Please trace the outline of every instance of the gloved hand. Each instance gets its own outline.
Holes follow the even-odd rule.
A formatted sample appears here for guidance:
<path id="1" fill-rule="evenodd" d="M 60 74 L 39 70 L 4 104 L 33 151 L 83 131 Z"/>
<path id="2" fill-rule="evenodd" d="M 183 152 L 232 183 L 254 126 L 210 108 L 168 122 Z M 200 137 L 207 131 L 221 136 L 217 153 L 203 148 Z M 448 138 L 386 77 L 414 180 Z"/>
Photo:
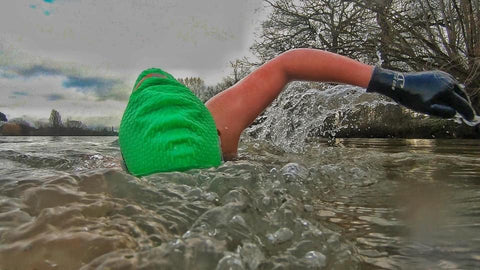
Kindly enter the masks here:
<path id="1" fill-rule="evenodd" d="M 464 91 L 462 86 L 449 74 L 441 71 L 435 71 L 403 73 L 375 67 L 372 77 L 367 88 L 367 92 L 376 92 L 382 94 L 391 98 L 400 104 L 415 111 L 445 118 L 451 118 L 455 116 L 458 111 L 466 120 L 471 121 L 475 118 L 475 114 L 468 97 Z"/>

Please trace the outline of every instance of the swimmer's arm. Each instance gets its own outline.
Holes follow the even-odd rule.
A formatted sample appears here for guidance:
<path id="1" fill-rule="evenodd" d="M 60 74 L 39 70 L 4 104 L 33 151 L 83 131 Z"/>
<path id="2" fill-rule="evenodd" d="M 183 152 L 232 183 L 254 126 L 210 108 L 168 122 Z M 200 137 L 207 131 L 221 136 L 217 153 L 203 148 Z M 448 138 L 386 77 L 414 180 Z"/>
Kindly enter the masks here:
<path id="1" fill-rule="evenodd" d="M 475 117 L 475 113 L 467 96 L 458 83 L 448 75 L 441 75 L 437 72 L 423 73 L 427 78 L 419 80 L 418 73 L 408 75 L 410 78 L 405 77 L 405 88 L 391 91 L 395 78 L 395 72 L 385 70 L 379 73 L 380 69 L 375 69 L 375 76 L 371 77 L 375 67 L 336 54 L 314 49 L 294 49 L 281 54 L 263 65 L 235 85 L 215 96 L 206 103 L 214 118 L 221 137 L 223 155 L 227 160 L 236 156 L 240 135 L 256 118 L 263 111 L 267 108 L 290 81 L 299 80 L 343 83 L 362 87 L 371 92 L 376 92 L 391 97 L 400 104 L 414 110 L 425 113 L 445 118 L 453 117 L 457 112 L 470 122 Z M 425 87 L 425 79 L 431 86 Z"/>
<path id="2" fill-rule="evenodd" d="M 222 152 L 225 160 L 229 160 L 236 157 L 239 139 L 241 134 L 273 101 L 290 81 L 299 80 L 337 82 L 360 86 L 366 88 L 371 77 L 373 67 L 343 56 L 315 49 L 294 49 L 281 54 L 263 65 L 233 86 L 210 99 L 206 104 L 213 116 L 220 135 Z"/>

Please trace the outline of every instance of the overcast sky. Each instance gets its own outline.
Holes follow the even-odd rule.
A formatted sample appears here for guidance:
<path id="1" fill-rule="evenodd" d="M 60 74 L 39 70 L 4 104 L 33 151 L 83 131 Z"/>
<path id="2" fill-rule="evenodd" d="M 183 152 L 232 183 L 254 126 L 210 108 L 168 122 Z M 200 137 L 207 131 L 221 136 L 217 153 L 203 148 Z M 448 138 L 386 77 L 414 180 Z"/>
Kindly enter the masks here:
<path id="1" fill-rule="evenodd" d="M 199 76 L 209 84 L 214 84 L 230 72 L 229 61 L 248 55 L 256 31 L 265 15 L 262 0 L 50 0 L 1 0 L 0 5 L 0 111 L 6 114 L 9 119 L 20 117 L 28 119 L 48 119 L 51 109 L 57 109 L 65 120 L 69 118 L 83 121 L 88 124 L 104 124 L 118 126 L 134 81 L 142 70 L 151 67 L 161 67 L 176 77 Z"/>

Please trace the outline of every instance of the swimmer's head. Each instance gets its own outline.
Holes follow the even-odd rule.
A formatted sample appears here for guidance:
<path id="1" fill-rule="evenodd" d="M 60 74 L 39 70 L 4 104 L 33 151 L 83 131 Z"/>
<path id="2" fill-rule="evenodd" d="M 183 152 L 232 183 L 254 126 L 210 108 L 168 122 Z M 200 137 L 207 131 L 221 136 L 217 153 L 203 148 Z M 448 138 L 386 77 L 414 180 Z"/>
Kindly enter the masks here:
<path id="1" fill-rule="evenodd" d="M 159 172 L 178 171 L 183 171 L 196 168 L 206 168 L 218 166 L 221 161 L 221 152 L 216 127 L 212 116 L 205 106 L 187 87 L 180 83 L 171 74 L 159 69 L 149 69 L 142 72 L 135 83 L 134 88 L 120 125 L 119 138 L 120 148 L 128 171 L 134 175 L 141 176 Z"/>

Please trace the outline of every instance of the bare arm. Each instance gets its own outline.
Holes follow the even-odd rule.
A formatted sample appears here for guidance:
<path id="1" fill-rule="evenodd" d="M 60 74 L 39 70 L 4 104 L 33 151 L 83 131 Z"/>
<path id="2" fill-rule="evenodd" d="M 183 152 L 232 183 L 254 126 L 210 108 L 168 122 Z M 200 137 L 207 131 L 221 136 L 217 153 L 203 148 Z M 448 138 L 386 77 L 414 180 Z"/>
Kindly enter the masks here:
<path id="1" fill-rule="evenodd" d="M 206 104 L 213 116 L 220 136 L 223 155 L 226 160 L 234 158 L 237 153 L 238 144 L 241 133 L 255 120 L 258 115 L 268 107 L 288 83 L 294 80 L 303 80 L 325 82 L 334 82 L 350 84 L 366 88 L 372 75 L 373 67 L 343 56 L 315 49 L 294 49 L 281 54 L 263 65 L 233 86 L 210 99 Z"/>

